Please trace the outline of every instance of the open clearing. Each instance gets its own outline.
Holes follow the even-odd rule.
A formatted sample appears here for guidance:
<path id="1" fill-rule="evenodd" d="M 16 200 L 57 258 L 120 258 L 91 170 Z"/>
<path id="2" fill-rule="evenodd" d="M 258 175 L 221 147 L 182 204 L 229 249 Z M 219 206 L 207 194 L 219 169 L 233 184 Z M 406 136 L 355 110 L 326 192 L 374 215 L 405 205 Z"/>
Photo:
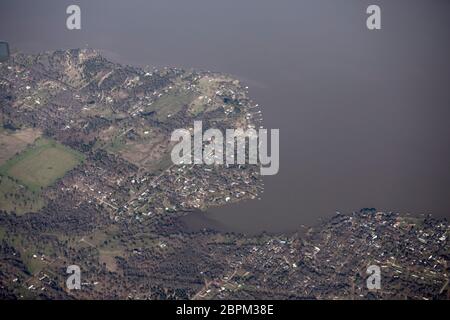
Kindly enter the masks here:
<path id="1" fill-rule="evenodd" d="M 41 131 L 30 128 L 29 128 L 11 132 L 4 130 L 0 131 L 0 165 L 4 164 L 7 160 L 11 158 L 18 153 L 22 152 L 28 145 L 33 143 L 37 138 L 41 136 Z"/>
<path id="2" fill-rule="evenodd" d="M 101 134 L 101 140 L 98 140 L 96 146 L 105 150 L 110 153 L 117 155 L 140 168 L 144 168 L 148 170 L 152 171 L 163 158 L 169 149 L 169 140 L 165 135 L 150 127 L 143 127 L 128 129 L 127 130 L 111 126 L 111 127 L 105 130 Z M 128 138 L 128 134 L 133 135 Z"/>
<path id="3" fill-rule="evenodd" d="M 72 169 L 82 162 L 84 158 L 82 154 L 78 152 L 49 139 L 44 138 L 40 138 L 30 147 L 13 158 L 7 161 L 4 165 L 0 167 L 0 174 L 11 177 L 18 180 L 22 184 L 26 186 L 32 191 L 37 191 L 52 184 L 58 179 L 64 176 L 66 172 Z"/>
<path id="4" fill-rule="evenodd" d="M 147 112 L 153 111 L 156 112 L 156 117 L 158 121 L 164 122 L 168 120 L 171 116 L 181 111 L 184 106 L 188 107 L 197 96 L 196 94 L 182 90 L 164 95 L 156 101 L 151 106 L 146 109 Z"/>

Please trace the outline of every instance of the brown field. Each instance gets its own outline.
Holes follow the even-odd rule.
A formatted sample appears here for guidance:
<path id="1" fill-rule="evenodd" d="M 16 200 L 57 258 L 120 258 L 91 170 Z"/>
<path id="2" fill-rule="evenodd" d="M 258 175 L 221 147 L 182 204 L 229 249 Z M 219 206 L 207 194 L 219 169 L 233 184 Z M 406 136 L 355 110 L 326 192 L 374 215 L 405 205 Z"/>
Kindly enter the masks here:
<path id="1" fill-rule="evenodd" d="M 114 251 L 108 251 L 100 250 L 99 255 L 99 260 L 100 264 L 105 264 L 107 270 L 112 272 L 116 272 L 118 268 L 115 256 L 121 256 L 123 255 L 122 251 L 118 250 Z"/>
<path id="2" fill-rule="evenodd" d="M 42 135 L 41 131 L 30 128 L 12 132 L 4 131 L 0 132 L 0 165 L 4 164 L 6 161 L 22 151 L 27 147 L 27 145 L 31 144 L 38 138 Z"/>
<path id="3" fill-rule="evenodd" d="M 128 139 L 126 135 L 127 132 L 131 131 L 112 126 L 107 129 L 103 130 L 100 135 L 100 141 L 97 145 L 97 147 L 102 148 L 111 153 L 116 154 L 131 163 L 141 168 L 145 168 L 149 170 L 153 169 L 162 159 L 169 149 L 169 141 L 167 137 L 152 128 L 148 127 L 133 128 L 133 130 L 139 137 L 135 139 Z"/>
<path id="4" fill-rule="evenodd" d="M 139 142 L 127 142 L 119 152 L 120 156 L 139 167 L 150 168 L 154 165 L 159 162 L 167 150 L 167 142 L 166 139 L 152 142 L 143 141 Z"/>

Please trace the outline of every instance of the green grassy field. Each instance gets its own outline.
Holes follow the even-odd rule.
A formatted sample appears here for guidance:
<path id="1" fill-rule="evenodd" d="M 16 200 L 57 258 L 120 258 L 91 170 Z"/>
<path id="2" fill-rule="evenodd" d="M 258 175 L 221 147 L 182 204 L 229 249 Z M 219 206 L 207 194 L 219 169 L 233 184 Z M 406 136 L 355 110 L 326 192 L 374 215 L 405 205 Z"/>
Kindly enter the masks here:
<path id="1" fill-rule="evenodd" d="M 7 176 L 0 176 L 0 209 L 9 212 L 14 212 L 19 215 L 28 212 L 35 212 L 42 208 L 45 204 L 45 200 L 40 196 L 39 192 L 33 192 L 19 183 L 18 183 L 11 178 Z"/>
<path id="2" fill-rule="evenodd" d="M 47 138 L 40 138 L 30 147 L 21 153 L 6 162 L 0 169 L 0 175 L 9 176 L 17 180 L 31 191 L 36 192 L 52 184 L 58 179 L 64 176 L 66 172 L 72 169 L 78 165 L 84 160 L 84 156 L 78 152 Z"/>

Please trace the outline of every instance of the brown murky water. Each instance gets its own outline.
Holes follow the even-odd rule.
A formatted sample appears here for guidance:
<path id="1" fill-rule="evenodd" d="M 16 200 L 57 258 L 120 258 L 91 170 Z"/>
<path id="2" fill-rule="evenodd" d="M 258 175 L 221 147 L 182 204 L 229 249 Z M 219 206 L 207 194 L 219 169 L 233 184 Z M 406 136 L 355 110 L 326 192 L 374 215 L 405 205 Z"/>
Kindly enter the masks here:
<path id="1" fill-rule="evenodd" d="M 194 0 L 120 1 L 116 0 L 78 1 L 82 10 L 82 31 L 65 30 L 65 8 L 71 1 L 39 1 L 5 0 L 0 3 L 0 38 L 9 41 L 12 48 L 33 52 L 47 50 L 88 46 L 104 50 L 111 57 L 120 62 L 141 65 L 193 67 L 224 72 L 240 78 L 249 86 L 252 97 L 262 106 L 265 127 L 281 129 L 280 174 L 265 178 L 266 188 L 262 200 L 243 203 L 212 210 L 206 217 L 195 215 L 191 224 L 219 226 L 232 230 L 248 232 L 293 230 L 302 224 L 311 224 L 337 210 L 345 212 L 365 207 L 416 213 L 430 212 L 442 216 L 450 217 L 450 127 L 447 122 L 450 117 L 450 19 L 450 0 L 416 0 L 376 1 L 382 7 L 382 31 L 368 31 L 365 26 L 365 10 L 372 1 L 360 0 L 308 0 L 300 1 L 238 0 L 218 1 Z"/>

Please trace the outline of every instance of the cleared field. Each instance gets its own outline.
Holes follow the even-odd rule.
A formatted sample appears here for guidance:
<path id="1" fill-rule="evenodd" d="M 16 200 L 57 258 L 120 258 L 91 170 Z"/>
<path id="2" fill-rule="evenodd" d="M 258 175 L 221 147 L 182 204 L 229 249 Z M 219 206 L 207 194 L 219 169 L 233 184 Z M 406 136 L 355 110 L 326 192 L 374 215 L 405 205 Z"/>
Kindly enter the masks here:
<path id="1" fill-rule="evenodd" d="M 162 138 L 159 140 L 153 140 L 149 141 L 144 140 L 135 142 L 136 141 L 130 141 L 123 145 L 123 146 L 118 152 L 123 158 L 139 167 L 150 169 L 157 163 L 158 163 L 167 151 L 167 142 Z"/>
<path id="2" fill-rule="evenodd" d="M 72 169 L 84 160 L 83 155 L 52 140 L 41 138 L 36 141 L 33 145 L 15 157 L 7 161 L 0 169 L 0 174 L 14 178 L 26 186 L 32 191 L 39 191 L 42 187 L 46 187 L 52 184 L 58 179 L 64 176 L 66 172 Z"/>
<path id="3" fill-rule="evenodd" d="M 169 94 L 164 95 L 160 98 L 152 105 L 146 110 L 147 112 L 151 111 L 155 111 L 157 119 L 162 122 L 167 121 L 170 116 L 175 114 L 181 110 L 183 106 L 187 106 L 191 104 L 193 100 L 198 96 L 193 93 L 180 90 L 180 91 Z"/>
<path id="4" fill-rule="evenodd" d="M 22 152 L 28 145 L 33 143 L 37 138 L 41 136 L 41 131 L 30 128 L 19 130 L 20 131 L 11 132 L 4 130 L 0 131 L 0 165 L 4 164 L 6 161 L 14 156 L 18 153 Z"/>
<path id="5" fill-rule="evenodd" d="M 225 76 L 205 76 L 199 80 L 199 90 L 201 95 L 195 98 L 189 106 L 188 110 L 191 114 L 195 116 L 203 112 L 208 112 L 218 108 L 222 103 L 216 99 L 216 93 L 219 89 L 221 84 L 223 83 L 235 81 Z"/>
<path id="6" fill-rule="evenodd" d="M 147 126 L 130 128 L 129 129 L 121 128 L 116 128 L 111 126 L 111 127 L 105 130 L 101 134 L 101 140 L 97 140 L 96 148 L 101 148 L 109 152 L 117 155 L 131 163 L 139 167 L 152 171 L 152 168 L 159 163 L 168 151 L 169 142 L 167 137 L 151 127 Z M 127 133 L 132 133 L 132 138 L 127 137 Z"/>
<path id="7" fill-rule="evenodd" d="M 99 260 L 100 264 L 104 264 L 106 267 L 108 271 L 115 272 L 117 271 L 117 267 L 116 256 L 123 257 L 123 253 L 121 250 L 107 251 L 103 250 L 99 250 Z"/>

